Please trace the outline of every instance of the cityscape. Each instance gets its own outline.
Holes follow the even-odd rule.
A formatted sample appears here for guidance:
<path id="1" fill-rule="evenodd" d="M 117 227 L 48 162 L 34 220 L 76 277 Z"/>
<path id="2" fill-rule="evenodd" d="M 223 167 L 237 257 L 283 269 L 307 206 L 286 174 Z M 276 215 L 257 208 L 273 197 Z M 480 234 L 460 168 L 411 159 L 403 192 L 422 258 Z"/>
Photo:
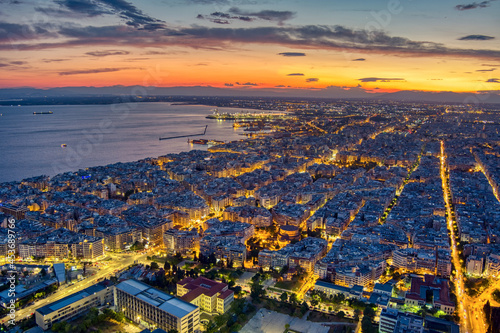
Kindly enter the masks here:
<path id="1" fill-rule="evenodd" d="M 9 282 L 10 271 L 16 271 L 16 324 L 32 322 L 42 329 L 57 332 L 83 328 L 96 307 L 101 313 L 95 317 L 127 325 L 181 332 L 254 331 L 253 325 L 265 325 L 259 315 L 263 311 L 274 311 L 299 321 L 292 325 L 305 326 L 307 317 L 323 325 L 310 331 L 392 332 L 411 329 L 445 332 L 486 332 L 495 322 L 500 285 L 499 221 L 500 110 L 493 107 L 469 110 L 457 105 L 390 104 L 343 102 L 289 102 L 277 100 L 260 105 L 270 110 L 262 116 L 255 110 L 231 115 L 233 125 L 257 129 L 242 140 L 215 144 L 204 150 L 194 150 L 126 163 L 118 163 L 3 183 L 0 191 L 1 253 L 4 259 L 3 279 Z M 0 295 L 5 309 L 3 323 L 8 329 L 10 296 L 8 287 Z M 230 116 L 215 110 L 209 121 L 219 121 Z M 11 233 L 16 234 L 15 253 L 10 246 Z"/>
<path id="2" fill-rule="evenodd" d="M 0 332 L 21 333 L 500 333 L 500 90 L 499 1 L 424 0 L 294 1 L 266 0 L 0 0 Z"/>

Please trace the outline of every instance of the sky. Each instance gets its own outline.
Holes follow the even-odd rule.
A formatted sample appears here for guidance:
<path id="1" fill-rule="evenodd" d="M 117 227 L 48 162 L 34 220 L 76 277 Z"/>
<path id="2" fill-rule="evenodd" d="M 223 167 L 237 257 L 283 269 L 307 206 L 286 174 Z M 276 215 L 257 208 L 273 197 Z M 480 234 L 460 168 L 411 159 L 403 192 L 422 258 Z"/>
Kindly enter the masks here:
<path id="1" fill-rule="evenodd" d="M 230 89 L 273 89 L 278 90 L 345 91 L 347 95 L 357 92 L 369 93 L 401 91 L 500 92 L 500 0 L 307 0 L 76 0 L 0 0 L 0 88 L 26 87 L 45 88 L 53 87 L 135 85 L 170 87 L 208 86 Z"/>

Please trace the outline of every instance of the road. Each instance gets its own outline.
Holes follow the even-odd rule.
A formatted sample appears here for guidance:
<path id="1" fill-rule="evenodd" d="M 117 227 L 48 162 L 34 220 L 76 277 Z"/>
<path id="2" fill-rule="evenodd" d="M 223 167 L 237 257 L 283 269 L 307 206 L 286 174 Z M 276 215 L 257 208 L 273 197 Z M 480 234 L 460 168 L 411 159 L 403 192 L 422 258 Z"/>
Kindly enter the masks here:
<path id="1" fill-rule="evenodd" d="M 106 254 L 113 260 L 105 262 L 109 265 L 108 266 L 99 270 L 95 275 L 89 276 L 82 281 L 76 282 L 72 285 L 63 285 L 53 294 L 41 300 L 35 301 L 35 304 L 23 309 L 18 309 L 16 312 L 16 321 L 19 321 L 29 316 L 34 313 L 36 309 L 37 309 L 88 287 L 95 284 L 97 280 L 109 277 L 113 274 L 115 270 L 119 270 L 125 268 L 134 263 L 133 261 L 144 262 L 149 253 L 143 254 L 120 254 L 120 255 L 108 253 Z M 0 320 L 0 323 L 4 323 L 10 319 L 8 316 Z"/>
<path id="2" fill-rule="evenodd" d="M 456 310 L 460 317 L 460 324 L 461 322 L 460 330 L 462 333 L 475 332 L 481 333 L 483 330 L 476 331 L 471 329 L 470 321 L 468 319 L 471 313 L 470 308 L 470 304 L 468 303 L 464 293 L 464 277 L 457 247 L 456 235 L 454 228 L 456 225 L 455 215 L 451 207 L 451 198 L 449 184 L 449 175 L 446 160 L 446 156 L 444 142 L 441 141 L 440 171 L 444 197 L 447 213 L 447 225 L 450 233 L 452 261 L 455 269 L 455 294 L 457 298 L 457 303 Z"/>
<path id="3" fill-rule="evenodd" d="M 470 316 L 469 320 L 474 332 L 487 332 L 487 326 L 484 319 L 484 315 L 483 310 L 485 303 L 489 300 L 492 307 L 497 305 L 492 299 L 491 295 L 496 289 L 500 289 L 500 280 L 497 280 L 479 295 L 473 298 L 467 296 L 467 301 L 466 303 L 468 306 Z"/>

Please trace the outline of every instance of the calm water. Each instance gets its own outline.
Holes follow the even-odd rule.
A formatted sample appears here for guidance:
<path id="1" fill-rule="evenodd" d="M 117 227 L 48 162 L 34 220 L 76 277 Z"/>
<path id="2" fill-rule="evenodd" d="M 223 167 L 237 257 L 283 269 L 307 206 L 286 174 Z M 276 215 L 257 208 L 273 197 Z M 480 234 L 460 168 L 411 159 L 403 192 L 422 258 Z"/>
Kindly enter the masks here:
<path id="1" fill-rule="evenodd" d="M 212 107 L 193 105 L 172 105 L 168 103 L 139 103 L 135 104 L 59 106 L 24 106 L 0 107 L 0 178 L 0 182 L 11 181 L 44 174 L 52 176 L 60 172 L 73 171 L 82 168 L 119 162 L 127 162 L 149 157 L 155 157 L 169 153 L 175 153 L 192 149 L 206 149 L 206 146 L 192 146 L 187 143 L 187 138 L 159 141 L 159 137 L 194 134 L 203 132 L 205 125 L 209 125 L 205 137 L 197 136 L 192 137 L 228 141 L 242 139 L 242 130 L 233 130 L 231 121 L 223 122 L 204 118 L 211 113 Z M 52 115 L 33 115 L 33 112 L 43 112 L 52 111 Z M 234 112 L 239 109 L 219 108 L 220 111 Z M 62 148 L 61 144 L 66 144 L 67 148 Z"/>

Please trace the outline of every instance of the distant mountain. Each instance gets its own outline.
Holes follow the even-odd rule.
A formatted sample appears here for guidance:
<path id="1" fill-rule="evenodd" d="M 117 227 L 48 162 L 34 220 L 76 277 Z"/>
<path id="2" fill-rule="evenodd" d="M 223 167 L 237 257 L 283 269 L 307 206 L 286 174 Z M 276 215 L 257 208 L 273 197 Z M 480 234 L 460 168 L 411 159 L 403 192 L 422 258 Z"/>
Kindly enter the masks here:
<path id="1" fill-rule="evenodd" d="M 400 91 L 392 93 L 370 93 L 359 87 L 348 88 L 333 86 L 321 89 L 273 88 L 243 87 L 220 88 L 208 86 L 172 87 L 153 87 L 116 85 L 105 87 L 67 87 L 40 89 L 28 87 L 0 89 L 0 101 L 34 98 L 79 97 L 117 96 L 121 95 L 134 96 L 138 95 L 161 96 L 214 96 L 229 97 L 233 96 L 250 97 L 298 97 L 344 99 L 366 99 L 386 101 L 423 102 L 475 103 L 479 101 L 483 103 L 500 103 L 500 91 L 493 92 L 487 95 L 479 95 L 468 93 L 440 92 L 410 91 Z"/>

